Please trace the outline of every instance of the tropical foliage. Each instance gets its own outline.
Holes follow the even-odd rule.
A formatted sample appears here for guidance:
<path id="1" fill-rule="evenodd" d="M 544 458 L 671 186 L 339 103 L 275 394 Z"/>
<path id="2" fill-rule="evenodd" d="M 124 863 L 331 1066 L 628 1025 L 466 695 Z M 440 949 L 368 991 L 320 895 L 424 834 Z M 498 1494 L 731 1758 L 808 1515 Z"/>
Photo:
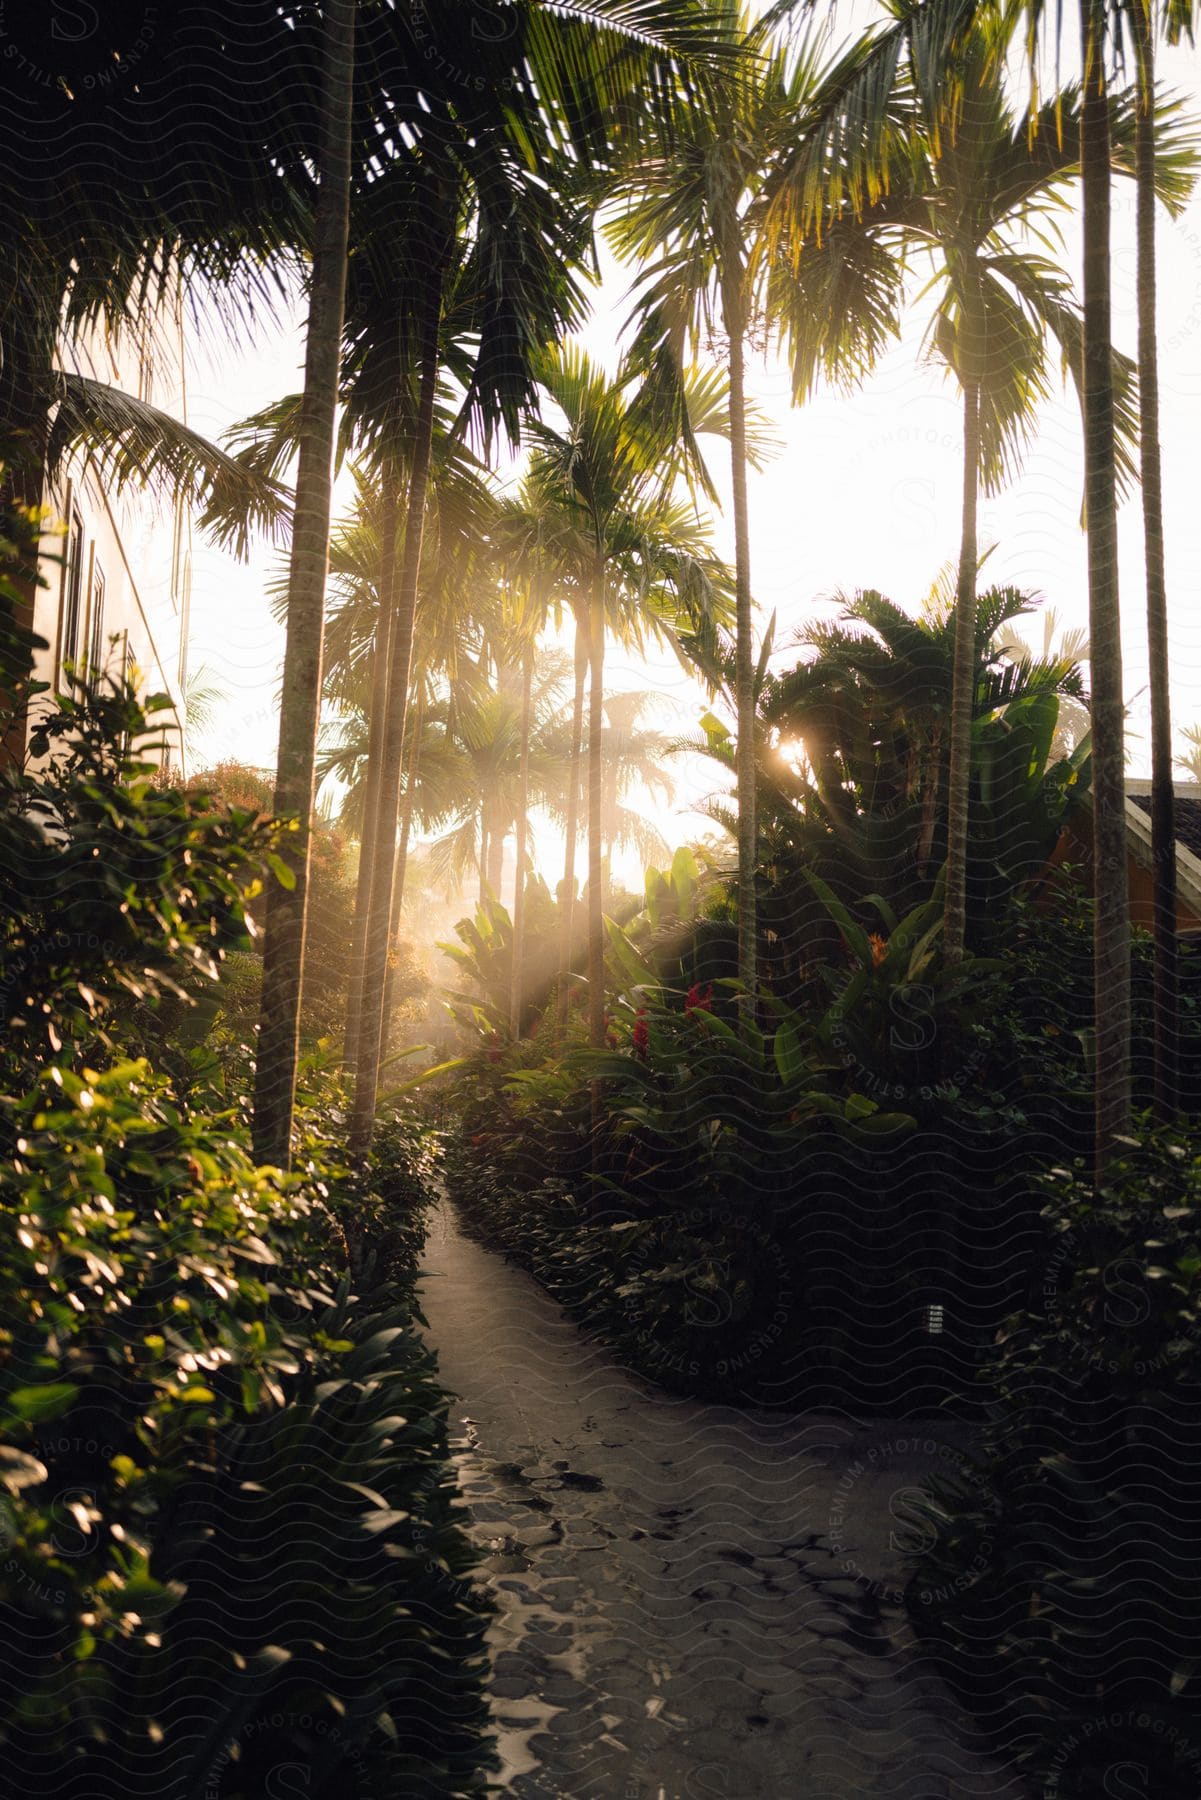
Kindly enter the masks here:
<path id="1" fill-rule="evenodd" d="M 443 1396 L 414 1325 L 412 1286 L 428 1157 L 419 1130 L 399 1117 L 386 1130 L 372 1169 L 348 1173 L 336 1138 L 343 1098 L 315 1063 L 304 1076 L 302 1167 L 292 1178 L 252 1162 L 246 1111 L 251 1056 L 227 1017 L 226 961 L 246 953 L 250 916 L 278 850 L 282 828 L 260 811 L 252 774 L 224 771 L 226 795 L 165 785 L 150 755 L 166 699 L 140 704 L 129 684 L 100 678 L 33 701 L 32 773 L 8 767 L 0 816 L 5 875 L 0 950 L 6 1013 L 0 1251 L 6 1307 L 0 1370 L 0 1459 L 5 1547 L 0 1593 L 6 1647 L 0 1716 L 5 1762 L 18 1786 L 95 1794 L 262 1793 L 289 1767 L 317 1794 L 405 1790 L 432 1795 L 482 1791 L 489 1756 L 481 1684 L 485 1610 L 470 1583 L 471 1554 L 453 1518 Z"/>
<path id="2" fill-rule="evenodd" d="M 1190 9 L 1080 0 L 1080 78 L 1061 84 L 1039 6 L 896 0 L 845 48 L 789 0 L 753 18 L 729 0 L 482 0 L 475 7 L 187 1 L 142 41 L 139 6 L 110 8 L 78 39 L 48 19 L 6 26 L 14 83 L 0 128 L 0 705 L 1 1082 L 0 1605 L 6 1622 L 0 1744 L 22 1792 L 251 1797 L 301 1768 L 310 1794 L 482 1794 L 494 1769 L 485 1696 L 487 1608 L 456 1516 L 444 1403 L 413 1296 L 426 1201 L 437 1185 L 640 1373 L 724 1403 L 958 1414 L 979 1433 L 976 1476 L 929 1492 L 907 1603 L 922 1636 L 1007 1754 L 1048 1791 L 1095 1793 L 1134 1751 L 1158 1795 L 1195 1791 L 1185 1725 L 1196 1712 L 1198 979 L 1178 921 L 1156 320 L 1155 209 L 1179 217 L 1198 171 L 1195 127 L 1156 84 L 1156 47 L 1191 30 Z M 31 637 L 46 479 L 83 468 L 115 498 L 132 485 L 191 508 L 228 548 L 277 532 L 289 553 L 270 595 L 286 640 L 275 769 L 224 761 L 182 786 L 165 765 L 172 703 L 67 663 Z M 916 606 L 856 588 L 785 644 L 756 618 L 755 483 L 773 442 L 751 399 L 753 352 L 780 354 L 794 403 L 865 378 L 916 308 L 962 406 L 962 519 L 952 571 Z M 1090 627 L 1028 647 L 1035 594 L 981 584 L 980 501 L 1014 477 L 1060 367 L 1082 403 Z M 177 418 L 77 367 L 83 351 L 199 307 L 239 332 L 298 300 L 306 312 L 304 381 L 213 444 Z M 1153 941 L 1130 927 L 1116 506 L 1142 483 L 1152 708 Z M 1111 341 L 1110 186 L 1137 184 L 1138 366 Z M 634 312 L 609 359 L 582 339 L 603 239 L 623 262 Z M 669 648 L 701 720 L 689 739 L 613 663 Z M 706 759 L 711 839 L 668 845 L 675 773 Z M 436 1046 L 397 1041 L 401 1002 L 442 990 Z M 719 553 L 717 452 L 729 458 L 731 564 Z M 222 696 L 196 678 L 185 710 L 211 737 Z M 331 528 L 334 475 L 345 469 L 354 504 Z M 1064 251 L 1081 211 L 1080 281 Z"/>

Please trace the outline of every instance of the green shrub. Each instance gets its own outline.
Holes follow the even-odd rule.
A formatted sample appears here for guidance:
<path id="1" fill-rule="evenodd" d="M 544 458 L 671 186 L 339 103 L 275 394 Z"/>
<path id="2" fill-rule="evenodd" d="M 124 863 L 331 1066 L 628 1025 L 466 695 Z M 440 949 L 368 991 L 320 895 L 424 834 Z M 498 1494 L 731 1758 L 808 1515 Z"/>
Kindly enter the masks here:
<path id="1" fill-rule="evenodd" d="M 224 949 L 246 943 L 244 907 L 273 852 L 274 824 L 158 785 L 136 751 L 147 717 L 127 686 L 84 687 L 43 726 L 47 761 L 35 776 L 8 770 L 0 821 L 0 980 L 16 1023 L 0 1051 L 5 1159 L 0 1166 L 0 1279 L 6 1302 L 0 1334 L 0 1753 L 12 1791 L 63 1794 L 74 1800 L 249 1800 L 299 1785 L 312 1796 L 451 1796 L 481 1791 L 489 1761 L 483 1684 L 486 1605 L 471 1580 L 472 1555 L 456 1518 L 443 1393 L 414 1324 L 413 1282 L 428 1159 L 412 1123 L 386 1128 L 374 1167 L 352 1174 L 337 1165 L 344 1096 L 320 1057 L 306 1065 L 298 1175 L 256 1168 L 249 1157 L 237 1062 L 206 1041 Z"/>
<path id="2" fill-rule="evenodd" d="M 1080 1167 L 1048 1177 L 1043 1268 L 1027 1308 L 1008 1323 L 988 1378 L 990 1416 L 978 1482 L 941 1486 L 930 1496 L 928 1546 L 919 1560 L 907 1595 L 911 1612 L 952 1678 L 1022 1756 L 1047 1793 L 1085 1796 L 1104 1791 L 1103 1773 L 1124 1758 L 1152 1770 L 1143 1790 L 1169 1800 L 1196 1794 L 1201 1773 L 1201 1257 L 1201 1155 L 1197 1147 L 1150 1135 L 1130 1146 L 1097 1196 Z"/>
<path id="3" fill-rule="evenodd" d="M 160 786 L 149 753 L 159 738 L 150 721 L 170 705 L 162 695 L 141 704 L 129 683 L 103 677 L 80 686 L 36 722 L 30 751 L 46 759 L 34 773 L 6 768 L 0 796 L 0 999 L 7 1028 L 2 1061 L 10 1084 L 24 1086 L 42 1063 L 66 1059 L 103 1060 L 118 1039 L 125 1050 L 156 1047 L 169 1039 L 198 992 L 214 986 L 225 951 L 246 942 L 245 905 L 274 855 L 281 827 L 247 812 L 212 810 L 204 795 Z"/>
<path id="4" fill-rule="evenodd" d="M 203 1124 L 179 1114 L 164 1083 L 139 1063 L 96 1075 L 53 1070 L 16 1115 L 20 1152 L 0 1187 L 7 1327 L 0 1364 L 0 1467 L 7 1492 L 6 1553 L 0 1582 L 8 1671 L 0 1718 L 7 1763 L 33 1786 L 66 1793 L 258 1795 L 263 1767 L 304 1764 L 312 1793 L 371 1793 L 456 1794 L 472 1791 L 484 1720 L 481 1686 L 485 1610 L 469 1580 L 470 1552 L 451 1515 L 455 1486 L 446 1450 L 445 1401 L 412 1325 L 409 1299 L 381 1281 L 364 1301 L 349 1296 L 334 1209 L 323 1195 L 255 1169 L 221 1120 Z M 388 1209 L 359 1190 L 352 1198 L 361 1228 L 369 1204 L 386 1230 Z"/>

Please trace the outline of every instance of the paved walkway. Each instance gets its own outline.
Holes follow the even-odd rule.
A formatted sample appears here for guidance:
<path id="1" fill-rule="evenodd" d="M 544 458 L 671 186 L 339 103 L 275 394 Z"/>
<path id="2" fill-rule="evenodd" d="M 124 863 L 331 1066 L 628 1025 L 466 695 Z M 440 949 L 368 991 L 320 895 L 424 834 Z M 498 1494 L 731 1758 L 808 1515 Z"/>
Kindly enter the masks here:
<path id="1" fill-rule="evenodd" d="M 452 1392 L 452 1434 L 475 1537 L 488 1554 L 482 1570 L 501 1608 L 491 1634 L 495 1671 L 493 1707 L 504 1761 L 503 1789 L 521 1800 L 818 1800 L 1022 1800 L 1026 1790 L 974 1748 L 957 1706 L 917 1657 L 897 1600 L 909 1491 L 931 1470 L 966 1466 L 944 1423 L 860 1426 L 834 1415 L 748 1413 L 669 1396 L 635 1379 L 586 1341 L 534 1281 L 462 1234 L 445 1203 L 432 1221 L 421 1294 L 443 1379 Z"/>

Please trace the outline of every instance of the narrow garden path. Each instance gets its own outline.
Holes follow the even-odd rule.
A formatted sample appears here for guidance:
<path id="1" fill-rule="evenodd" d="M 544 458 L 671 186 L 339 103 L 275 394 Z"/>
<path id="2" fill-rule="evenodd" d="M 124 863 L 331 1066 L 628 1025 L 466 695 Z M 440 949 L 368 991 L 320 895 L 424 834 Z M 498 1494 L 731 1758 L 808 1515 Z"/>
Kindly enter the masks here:
<path id="1" fill-rule="evenodd" d="M 420 1293 L 451 1405 L 452 1443 L 499 1612 L 491 1632 L 495 1669 L 493 1707 L 502 1750 L 504 1791 L 527 1800 L 938 1800 L 944 1796 L 1017 1800 L 1027 1791 L 972 1745 L 957 1706 L 916 1655 L 896 1597 L 902 1562 L 893 1544 L 896 1498 L 932 1468 L 961 1460 L 944 1422 L 859 1426 L 834 1416 L 752 1413 L 668 1396 L 631 1376 L 585 1339 L 534 1281 L 461 1233 L 446 1201 L 432 1220 Z"/>

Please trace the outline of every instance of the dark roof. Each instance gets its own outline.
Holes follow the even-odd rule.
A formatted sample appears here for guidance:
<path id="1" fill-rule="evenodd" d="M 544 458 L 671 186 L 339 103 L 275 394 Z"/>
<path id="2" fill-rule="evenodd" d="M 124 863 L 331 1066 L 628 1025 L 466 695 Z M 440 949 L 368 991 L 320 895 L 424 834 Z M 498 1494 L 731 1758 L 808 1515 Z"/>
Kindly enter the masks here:
<path id="1" fill-rule="evenodd" d="M 1197 856 L 1201 858 L 1201 798 L 1183 798 L 1177 795 L 1175 799 L 1175 840 Z M 1149 794 L 1130 794 L 1129 797 L 1136 806 L 1149 815 L 1151 810 L 1151 798 Z"/>

